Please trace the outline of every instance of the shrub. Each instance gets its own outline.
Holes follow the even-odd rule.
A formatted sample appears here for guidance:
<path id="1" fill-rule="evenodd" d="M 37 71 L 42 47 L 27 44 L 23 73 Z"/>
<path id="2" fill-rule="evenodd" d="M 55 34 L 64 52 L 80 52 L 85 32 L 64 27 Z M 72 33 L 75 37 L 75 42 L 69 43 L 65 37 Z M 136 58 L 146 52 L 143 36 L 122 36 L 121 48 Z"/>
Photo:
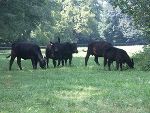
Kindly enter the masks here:
<path id="1" fill-rule="evenodd" d="M 150 45 L 146 45 L 148 46 L 144 46 L 143 50 L 144 51 L 134 55 L 134 58 L 136 63 L 140 70 L 146 71 L 150 71 Z"/>

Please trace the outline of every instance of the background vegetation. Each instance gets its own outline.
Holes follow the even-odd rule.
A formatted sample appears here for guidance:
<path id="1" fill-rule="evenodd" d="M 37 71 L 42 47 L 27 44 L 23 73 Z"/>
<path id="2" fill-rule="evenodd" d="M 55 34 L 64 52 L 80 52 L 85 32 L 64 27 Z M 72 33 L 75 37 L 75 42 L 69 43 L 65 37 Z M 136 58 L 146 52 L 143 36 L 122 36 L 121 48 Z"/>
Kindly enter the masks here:
<path id="1" fill-rule="evenodd" d="M 134 55 L 135 56 L 133 56 L 135 60 L 136 58 L 136 62 L 139 68 L 144 71 L 150 71 L 150 46 L 145 46 L 143 49 L 143 51 L 139 53 Z M 142 60 L 141 61 L 141 59 L 142 59 Z"/>
<path id="2" fill-rule="evenodd" d="M 57 37 L 60 37 L 62 41 L 72 41 L 80 43 L 88 43 L 88 41 L 105 39 L 109 42 L 114 43 L 121 43 L 130 42 L 129 38 L 132 38 L 131 44 L 137 43 L 138 44 L 144 44 L 141 38 L 149 38 L 149 14 L 150 10 L 149 5 L 146 0 L 142 1 L 135 0 L 134 2 L 129 0 L 112 1 L 110 0 L 103 1 L 99 0 L 39 0 L 22 0 L 24 1 L 16 0 L 0 0 L 0 38 L 1 44 L 5 43 L 9 44 L 16 40 L 20 41 L 24 41 L 28 40 L 33 41 L 44 46 L 49 40 L 56 41 Z"/>

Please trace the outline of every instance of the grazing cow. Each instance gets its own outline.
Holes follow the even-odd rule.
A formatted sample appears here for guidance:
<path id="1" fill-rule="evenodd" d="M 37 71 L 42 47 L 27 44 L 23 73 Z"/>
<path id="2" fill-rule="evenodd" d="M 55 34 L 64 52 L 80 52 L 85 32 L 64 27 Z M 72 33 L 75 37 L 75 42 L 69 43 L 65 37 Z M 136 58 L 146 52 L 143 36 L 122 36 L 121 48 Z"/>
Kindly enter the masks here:
<path id="1" fill-rule="evenodd" d="M 88 48 L 87 53 L 85 59 L 85 66 L 87 66 L 87 63 L 90 55 L 94 55 L 95 57 L 94 61 L 95 61 L 97 65 L 100 65 L 98 61 L 98 57 L 103 57 L 104 51 L 106 49 L 112 46 L 113 45 L 109 43 L 104 41 L 99 41 L 97 42 L 93 42 L 88 45 Z"/>
<path id="2" fill-rule="evenodd" d="M 69 64 L 71 65 L 72 58 L 72 54 L 75 53 L 79 52 L 78 51 L 77 48 L 77 44 L 75 43 L 68 43 L 70 42 L 61 43 L 57 42 L 55 43 L 49 42 L 51 43 L 47 46 L 46 50 L 46 54 L 47 60 L 48 61 L 48 58 L 51 58 L 53 60 L 53 64 L 55 68 L 56 66 L 56 60 L 58 60 L 58 67 L 60 64 L 60 62 L 62 62 L 62 66 L 64 66 L 64 60 L 66 65 L 68 58 L 69 60 Z M 47 66 L 48 66 L 48 62 L 47 62 Z"/>
<path id="3" fill-rule="evenodd" d="M 6 57 L 9 58 L 11 56 L 9 67 L 9 70 L 11 70 L 11 67 L 13 63 L 15 58 L 17 57 L 17 63 L 20 69 L 21 70 L 22 70 L 21 63 L 21 58 L 25 60 L 27 59 L 31 59 L 32 63 L 33 69 L 37 69 L 37 63 L 39 62 L 41 68 L 45 68 L 46 64 L 46 60 L 43 57 L 39 46 L 35 44 L 26 42 L 20 42 L 16 43 L 13 43 L 12 46 L 11 50 L 11 54 L 8 56 Z"/>
<path id="4" fill-rule="evenodd" d="M 113 61 L 116 61 L 116 66 L 117 70 L 118 70 L 120 66 L 120 70 L 122 70 L 122 64 L 126 63 L 130 68 L 134 68 L 134 64 L 133 59 L 130 59 L 130 58 L 127 53 L 127 52 L 122 49 L 117 48 L 113 47 L 110 47 L 106 49 L 104 53 L 104 67 L 105 67 L 107 63 L 108 65 L 109 71 L 110 69 L 111 71 L 110 66 Z"/>

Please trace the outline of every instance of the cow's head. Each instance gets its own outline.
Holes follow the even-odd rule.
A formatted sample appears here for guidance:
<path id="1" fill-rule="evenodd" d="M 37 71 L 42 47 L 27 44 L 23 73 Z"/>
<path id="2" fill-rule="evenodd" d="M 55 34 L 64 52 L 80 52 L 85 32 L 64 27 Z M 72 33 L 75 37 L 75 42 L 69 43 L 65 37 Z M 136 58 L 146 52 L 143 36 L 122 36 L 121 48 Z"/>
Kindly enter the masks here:
<path id="1" fill-rule="evenodd" d="M 55 58 L 55 56 L 59 53 L 60 43 L 53 43 L 51 49 L 51 57 L 54 58 Z"/>
<path id="2" fill-rule="evenodd" d="M 49 42 L 48 47 L 50 50 L 52 48 L 53 44 L 53 42 Z"/>
<path id="3" fill-rule="evenodd" d="M 77 47 L 77 43 L 72 43 L 72 52 L 74 53 L 78 53 Z"/>
<path id="4" fill-rule="evenodd" d="M 45 57 L 39 61 L 41 62 L 39 63 L 41 68 L 44 69 L 46 69 L 46 58 Z"/>
<path id="5" fill-rule="evenodd" d="M 48 53 L 51 58 L 53 58 L 54 54 L 53 56 L 53 47 L 54 43 L 53 42 L 49 42 L 49 44 L 47 48 L 48 48 Z"/>
<path id="6" fill-rule="evenodd" d="M 128 64 L 130 68 L 134 68 L 134 63 L 133 58 L 129 60 L 131 61 L 128 63 Z"/>

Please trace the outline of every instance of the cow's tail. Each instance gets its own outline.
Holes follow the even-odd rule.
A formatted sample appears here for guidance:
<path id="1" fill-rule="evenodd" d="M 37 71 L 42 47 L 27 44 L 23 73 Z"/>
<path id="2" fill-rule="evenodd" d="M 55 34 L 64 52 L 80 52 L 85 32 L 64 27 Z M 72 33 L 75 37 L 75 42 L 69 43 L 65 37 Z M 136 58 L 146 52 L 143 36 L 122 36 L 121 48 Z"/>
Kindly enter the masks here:
<path id="1" fill-rule="evenodd" d="M 60 43 L 60 38 L 58 36 L 58 43 Z"/>
<path id="2" fill-rule="evenodd" d="M 10 53 L 8 56 L 5 57 L 8 58 L 12 55 Z"/>

